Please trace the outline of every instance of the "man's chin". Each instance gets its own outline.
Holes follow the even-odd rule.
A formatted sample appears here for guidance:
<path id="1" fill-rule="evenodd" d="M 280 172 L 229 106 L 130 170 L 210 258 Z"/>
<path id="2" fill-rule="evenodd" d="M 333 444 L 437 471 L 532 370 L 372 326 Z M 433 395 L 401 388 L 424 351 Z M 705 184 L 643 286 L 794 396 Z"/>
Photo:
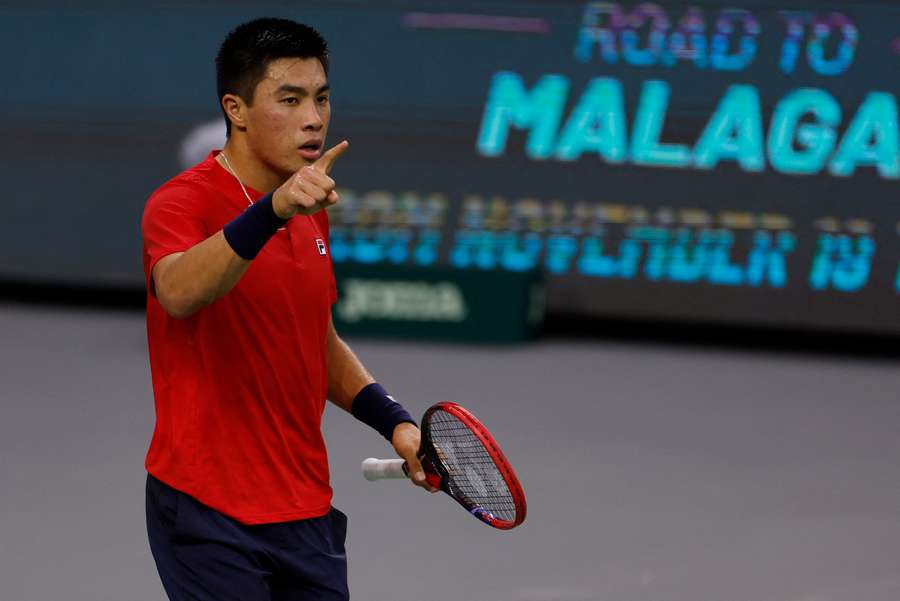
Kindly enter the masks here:
<path id="1" fill-rule="evenodd" d="M 292 174 L 304 167 L 315 164 L 315 160 L 312 160 L 301 156 L 297 156 L 292 158 L 292 159 L 289 163 Z"/>
<path id="2" fill-rule="evenodd" d="M 278 172 L 285 181 L 292 176 L 298 171 L 304 167 L 313 164 L 314 161 L 308 161 L 300 157 L 294 157 L 292 160 L 281 163 L 278 167 Z"/>

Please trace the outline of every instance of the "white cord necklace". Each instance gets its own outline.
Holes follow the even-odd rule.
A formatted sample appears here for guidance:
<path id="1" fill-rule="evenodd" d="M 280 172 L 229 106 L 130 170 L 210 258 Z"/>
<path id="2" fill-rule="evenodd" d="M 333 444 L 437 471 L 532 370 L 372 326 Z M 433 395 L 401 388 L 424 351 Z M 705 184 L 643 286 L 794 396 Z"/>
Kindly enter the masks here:
<path id="1" fill-rule="evenodd" d="M 247 200 L 249 205 L 252 206 L 253 202 L 250 197 L 245 187 L 231 165 L 228 159 L 223 150 L 219 153 L 222 157 L 230 173 L 232 174 L 239 184 Z"/>
<path id="2" fill-rule="evenodd" d="M 248 202 L 249 206 L 253 206 L 253 202 L 250 197 L 245 187 L 233 168 L 223 150 L 219 154 L 224 160 L 228 170 L 238 182 L 242 190 L 244 195 Z M 287 228 L 283 227 L 279 227 L 277 231 L 283 231 Z"/>

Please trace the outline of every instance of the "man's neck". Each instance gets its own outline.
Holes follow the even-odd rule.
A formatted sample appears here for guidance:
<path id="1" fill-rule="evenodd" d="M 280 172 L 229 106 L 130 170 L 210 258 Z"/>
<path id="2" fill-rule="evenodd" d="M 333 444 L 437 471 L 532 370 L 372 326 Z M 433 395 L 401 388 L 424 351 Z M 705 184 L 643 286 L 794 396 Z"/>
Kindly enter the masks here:
<path id="1" fill-rule="evenodd" d="M 228 164 L 222 159 L 220 154 L 217 158 L 222 166 L 228 170 L 229 164 L 241 182 L 246 186 L 262 193 L 266 194 L 276 189 L 285 181 L 284 177 L 274 172 L 267 166 L 258 160 L 253 153 L 248 150 L 242 140 L 231 136 L 226 143 L 222 152 L 227 156 Z"/>

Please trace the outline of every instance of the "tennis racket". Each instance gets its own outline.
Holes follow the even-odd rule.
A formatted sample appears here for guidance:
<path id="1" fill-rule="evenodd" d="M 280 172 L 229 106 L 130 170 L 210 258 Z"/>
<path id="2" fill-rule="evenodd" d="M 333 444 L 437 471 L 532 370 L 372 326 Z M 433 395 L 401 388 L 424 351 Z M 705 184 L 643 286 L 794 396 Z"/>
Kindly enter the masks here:
<path id="1" fill-rule="evenodd" d="M 482 423 L 463 407 L 451 402 L 441 402 L 430 407 L 423 416 L 421 429 L 422 437 L 419 455 L 429 484 L 445 492 L 479 520 L 493 527 L 504 530 L 512 529 L 523 522 L 526 516 L 526 502 L 523 490 L 512 468 L 496 442 Z M 362 462 L 363 475 L 370 481 L 385 479 L 403 479 L 408 477 L 408 467 L 403 459 L 382 460 L 370 458 Z"/>

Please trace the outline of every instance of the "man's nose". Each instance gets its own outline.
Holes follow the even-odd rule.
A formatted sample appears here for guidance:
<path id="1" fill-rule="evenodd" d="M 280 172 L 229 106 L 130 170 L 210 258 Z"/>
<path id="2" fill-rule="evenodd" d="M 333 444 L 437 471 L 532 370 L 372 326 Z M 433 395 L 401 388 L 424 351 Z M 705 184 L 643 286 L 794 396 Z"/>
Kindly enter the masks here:
<path id="1" fill-rule="evenodd" d="M 325 125 L 318 107 L 314 102 L 307 103 L 307 108 L 303 111 L 303 130 L 319 131 Z"/>

